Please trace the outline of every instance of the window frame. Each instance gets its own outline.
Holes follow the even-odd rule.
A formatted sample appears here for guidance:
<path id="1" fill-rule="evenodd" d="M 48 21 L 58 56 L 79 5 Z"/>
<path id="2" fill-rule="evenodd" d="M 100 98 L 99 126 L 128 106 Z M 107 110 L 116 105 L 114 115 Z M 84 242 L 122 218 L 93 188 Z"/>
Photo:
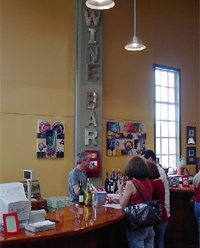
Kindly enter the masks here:
<path id="1" fill-rule="evenodd" d="M 175 117 L 175 124 L 179 129 L 177 134 L 176 132 L 176 163 L 177 165 L 178 161 L 182 154 L 181 137 L 181 70 L 176 68 L 166 66 L 162 65 L 154 64 L 153 67 L 154 87 L 154 150 L 156 154 L 156 102 L 156 70 L 165 70 L 168 72 L 173 71 L 171 72 L 175 72 L 175 78 L 176 76 L 175 83 L 175 106 L 176 110 L 174 111 L 178 112 Z M 177 108 L 177 97 L 179 106 Z M 173 167 L 174 172 L 177 169 Z M 169 168 L 173 166 L 169 165 L 168 165 Z M 168 101 L 167 104 L 169 104 Z"/>

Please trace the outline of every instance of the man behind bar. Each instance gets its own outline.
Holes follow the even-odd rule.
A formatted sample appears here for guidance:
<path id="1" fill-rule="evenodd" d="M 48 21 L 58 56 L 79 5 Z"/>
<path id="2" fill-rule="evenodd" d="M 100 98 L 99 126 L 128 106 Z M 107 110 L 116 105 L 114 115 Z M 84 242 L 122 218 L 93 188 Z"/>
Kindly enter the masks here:
<path id="1" fill-rule="evenodd" d="M 68 181 L 69 191 L 70 197 L 72 202 L 78 202 L 78 195 L 80 180 L 82 180 L 82 185 L 85 190 L 87 186 L 87 177 L 85 169 L 88 168 L 90 159 L 89 158 L 89 154 L 86 152 L 82 152 L 77 154 L 77 165 L 69 174 Z"/>

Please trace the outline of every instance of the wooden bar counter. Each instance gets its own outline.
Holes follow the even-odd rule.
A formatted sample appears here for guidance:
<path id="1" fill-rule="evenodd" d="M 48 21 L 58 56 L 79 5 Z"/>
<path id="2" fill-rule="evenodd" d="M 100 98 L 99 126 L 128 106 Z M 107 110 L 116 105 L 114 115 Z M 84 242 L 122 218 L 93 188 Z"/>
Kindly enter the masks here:
<path id="1" fill-rule="evenodd" d="M 47 213 L 46 218 L 56 222 L 56 229 L 33 233 L 21 228 L 20 234 L 4 236 L 4 231 L 0 231 L 0 247 L 2 248 L 6 247 L 23 248 L 44 248 L 46 247 L 51 248 L 55 247 L 64 248 L 74 248 L 78 247 L 85 248 L 115 247 L 119 247 L 121 248 L 126 247 L 125 229 L 124 212 L 120 209 L 116 209 L 99 205 L 89 207 L 72 204 L 70 206 L 54 212 Z"/>
<path id="2" fill-rule="evenodd" d="M 188 187 L 182 187 L 182 184 L 179 184 L 179 187 L 170 187 L 170 202 L 171 216 L 169 220 L 169 224 L 166 231 L 165 242 L 165 248 L 198 248 L 198 229 L 197 224 L 194 213 L 194 209 L 189 203 L 192 196 L 194 196 L 194 190 L 192 184 Z"/>

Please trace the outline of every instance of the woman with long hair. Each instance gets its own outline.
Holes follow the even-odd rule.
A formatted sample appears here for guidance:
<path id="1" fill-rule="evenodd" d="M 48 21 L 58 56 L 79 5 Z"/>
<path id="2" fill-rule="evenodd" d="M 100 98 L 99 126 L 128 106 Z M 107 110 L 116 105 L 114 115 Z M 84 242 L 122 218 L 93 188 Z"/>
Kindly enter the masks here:
<path id="1" fill-rule="evenodd" d="M 126 176 L 128 176 L 130 180 L 128 180 L 125 187 L 123 191 L 123 186 L 118 180 L 118 186 L 120 197 L 120 204 L 122 208 L 129 206 L 131 204 L 138 204 L 144 202 L 143 198 L 140 195 L 132 181 L 133 179 L 137 183 L 146 197 L 147 201 L 151 201 L 152 199 L 153 188 L 152 185 L 151 180 L 148 179 L 148 169 L 147 165 L 141 157 L 137 156 L 131 159 L 128 163 L 125 170 Z M 154 248 L 154 232 L 153 227 L 150 227 L 139 229 L 140 230 L 130 231 L 127 226 L 127 231 L 126 231 L 129 248 Z"/>

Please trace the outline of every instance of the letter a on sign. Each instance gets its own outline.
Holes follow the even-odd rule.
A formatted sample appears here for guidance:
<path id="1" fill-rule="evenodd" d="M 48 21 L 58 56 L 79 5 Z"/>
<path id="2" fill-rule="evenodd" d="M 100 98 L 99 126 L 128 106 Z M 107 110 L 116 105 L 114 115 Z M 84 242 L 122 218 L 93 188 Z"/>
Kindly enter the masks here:
<path id="1" fill-rule="evenodd" d="M 88 117 L 88 121 L 86 122 L 86 126 L 89 126 L 89 124 L 93 124 L 96 128 L 97 125 L 95 116 L 95 112 L 94 111 L 90 111 Z"/>

